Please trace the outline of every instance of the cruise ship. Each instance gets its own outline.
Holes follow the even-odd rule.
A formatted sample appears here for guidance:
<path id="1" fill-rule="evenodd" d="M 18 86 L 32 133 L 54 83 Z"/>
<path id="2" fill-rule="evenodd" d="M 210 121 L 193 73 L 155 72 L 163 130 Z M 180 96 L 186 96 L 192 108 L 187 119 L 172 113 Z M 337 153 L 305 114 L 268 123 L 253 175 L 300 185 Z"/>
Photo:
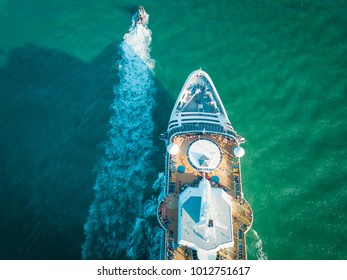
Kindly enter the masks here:
<path id="1" fill-rule="evenodd" d="M 247 260 L 246 241 L 246 234 L 252 225 L 253 215 L 250 205 L 244 198 L 241 173 L 241 159 L 245 152 L 241 145 L 246 141 L 233 128 L 217 91 L 209 75 L 200 69 L 190 73 L 183 87 L 174 106 L 169 122 L 167 131 L 160 136 L 166 143 L 165 179 L 164 196 L 160 199 L 157 211 L 159 224 L 163 229 L 163 234 L 160 255 L 160 259 L 171 260 Z"/>

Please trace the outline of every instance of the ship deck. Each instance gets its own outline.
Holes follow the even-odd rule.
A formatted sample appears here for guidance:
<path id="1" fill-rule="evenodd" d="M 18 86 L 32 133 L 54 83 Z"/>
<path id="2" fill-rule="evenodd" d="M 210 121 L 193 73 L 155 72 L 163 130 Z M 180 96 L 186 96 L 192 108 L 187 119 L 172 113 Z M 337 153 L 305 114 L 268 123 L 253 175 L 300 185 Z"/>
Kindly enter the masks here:
<path id="1" fill-rule="evenodd" d="M 218 145 L 222 154 L 222 158 L 218 167 L 212 172 L 206 173 L 206 178 L 210 181 L 213 188 L 221 188 L 231 196 L 232 204 L 232 222 L 234 246 L 224 249 L 218 251 L 217 259 L 246 259 L 247 255 L 246 250 L 246 240 L 245 235 L 252 223 L 253 216 L 251 208 L 248 202 L 243 198 L 241 172 L 240 159 L 234 156 L 232 152 L 237 145 L 236 140 L 232 137 L 215 133 L 184 133 L 179 135 L 174 136 L 171 141 L 179 146 L 179 152 L 176 156 L 168 155 L 168 169 L 166 174 L 168 179 L 167 194 L 161 202 L 158 209 L 158 215 L 160 223 L 165 229 L 165 258 L 178 260 L 197 259 L 196 252 L 185 246 L 180 246 L 177 244 L 178 216 L 178 199 L 181 192 L 188 188 L 193 188 L 198 186 L 199 182 L 202 178 L 203 174 L 192 167 L 188 160 L 186 151 L 188 146 L 198 138 L 210 139 Z"/>

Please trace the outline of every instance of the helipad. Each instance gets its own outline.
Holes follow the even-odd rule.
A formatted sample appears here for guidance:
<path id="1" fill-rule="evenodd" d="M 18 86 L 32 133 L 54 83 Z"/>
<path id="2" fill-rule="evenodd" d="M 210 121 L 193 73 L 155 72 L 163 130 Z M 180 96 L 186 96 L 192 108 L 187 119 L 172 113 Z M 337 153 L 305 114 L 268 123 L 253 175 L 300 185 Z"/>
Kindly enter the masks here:
<path id="1" fill-rule="evenodd" d="M 198 139 L 190 144 L 187 150 L 187 155 L 189 163 L 198 171 L 212 171 L 218 167 L 221 161 L 221 152 L 219 148 L 212 140 L 208 139 Z"/>

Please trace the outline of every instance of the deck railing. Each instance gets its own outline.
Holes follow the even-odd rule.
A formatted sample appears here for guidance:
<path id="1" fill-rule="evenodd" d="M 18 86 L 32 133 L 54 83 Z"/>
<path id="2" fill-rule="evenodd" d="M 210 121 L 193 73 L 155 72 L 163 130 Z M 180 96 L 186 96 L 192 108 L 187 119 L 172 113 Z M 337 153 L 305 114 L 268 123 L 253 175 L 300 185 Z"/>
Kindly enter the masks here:
<path id="1" fill-rule="evenodd" d="M 179 127 L 171 128 L 173 129 L 169 130 L 167 136 L 169 140 L 173 135 L 183 133 L 202 133 L 203 131 L 207 133 L 216 133 L 234 138 L 238 143 L 237 133 L 235 131 L 225 130 L 222 126 L 209 123 L 189 123 L 187 124 L 183 124 Z"/>

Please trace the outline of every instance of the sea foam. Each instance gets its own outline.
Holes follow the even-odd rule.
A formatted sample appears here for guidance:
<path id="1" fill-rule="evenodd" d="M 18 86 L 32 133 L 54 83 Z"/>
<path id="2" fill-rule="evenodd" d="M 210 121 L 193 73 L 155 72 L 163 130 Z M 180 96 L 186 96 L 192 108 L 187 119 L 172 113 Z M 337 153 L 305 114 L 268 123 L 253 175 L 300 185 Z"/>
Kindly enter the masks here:
<path id="1" fill-rule="evenodd" d="M 155 103 L 154 99 L 155 91 L 153 77 L 154 61 L 150 56 L 151 31 L 145 26 L 135 24 L 133 19 L 133 25 L 125 35 L 119 47 L 120 53 L 120 58 L 118 62 L 118 71 L 119 81 L 114 90 L 115 99 L 112 105 L 113 114 L 110 120 L 110 129 L 108 133 L 108 139 L 104 145 L 105 154 L 97 169 L 97 176 L 94 188 L 95 192 L 95 197 L 89 211 L 89 216 L 84 226 L 86 239 L 82 247 L 82 258 L 87 259 L 122 259 L 126 258 L 135 259 L 150 258 L 153 243 L 152 236 L 154 228 L 148 221 L 149 217 L 154 215 L 155 209 L 151 200 L 143 204 L 145 187 L 148 187 L 148 177 L 153 177 L 154 171 L 150 158 L 154 150 L 152 137 L 154 124 L 152 118 L 152 110 Z"/>
<path id="2" fill-rule="evenodd" d="M 256 244 L 255 244 L 257 259 L 260 260 L 267 260 L 268 258 L 267 254 L 264 251 L 264 250 L 263 246 L 262 241 L 258 233 L 253 229 L 251 229 L 252 233 L 255 235 L 256 239 Z"/>

